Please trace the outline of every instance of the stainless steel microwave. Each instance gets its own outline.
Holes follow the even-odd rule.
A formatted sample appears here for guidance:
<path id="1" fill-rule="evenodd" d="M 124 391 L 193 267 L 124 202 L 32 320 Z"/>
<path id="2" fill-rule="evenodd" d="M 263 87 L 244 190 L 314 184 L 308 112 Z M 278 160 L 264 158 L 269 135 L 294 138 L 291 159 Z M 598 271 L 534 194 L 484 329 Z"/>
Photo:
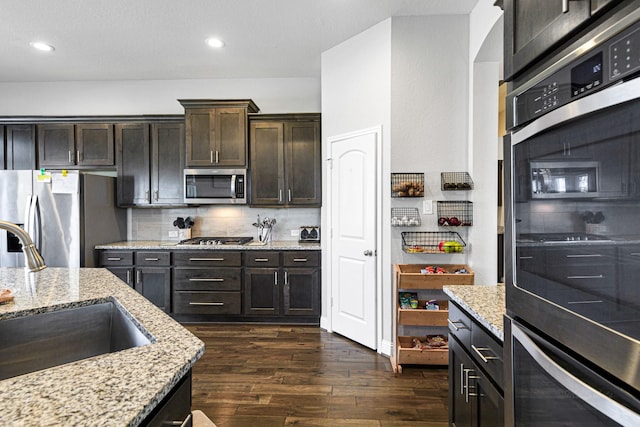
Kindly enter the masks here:
<path id="1" fill-rule="evenodd" d="M 184 202 L 188 204 L 247 204 L 246 193 L 246 169 L 184 169 Z"/>
<path id="2" fill-rule="evenodd" d="M 583 198 L 598 197 L 599 193 L 599 162 L 595 161 L 530 161 L 530 167 L 532 190 L 532 198 L 536 199 L 557 198 Z"/>

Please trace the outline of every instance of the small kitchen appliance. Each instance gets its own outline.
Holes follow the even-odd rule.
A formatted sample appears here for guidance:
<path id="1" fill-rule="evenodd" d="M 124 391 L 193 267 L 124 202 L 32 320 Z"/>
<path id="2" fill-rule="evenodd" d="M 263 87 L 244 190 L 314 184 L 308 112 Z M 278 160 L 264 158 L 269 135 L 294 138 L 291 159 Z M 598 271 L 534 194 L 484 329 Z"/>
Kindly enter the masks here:
<path id="1" fill-rule="evenodd" d="M 301 226 L 299 234 L 299 243 L 320 243 L 320 226 Z"/>

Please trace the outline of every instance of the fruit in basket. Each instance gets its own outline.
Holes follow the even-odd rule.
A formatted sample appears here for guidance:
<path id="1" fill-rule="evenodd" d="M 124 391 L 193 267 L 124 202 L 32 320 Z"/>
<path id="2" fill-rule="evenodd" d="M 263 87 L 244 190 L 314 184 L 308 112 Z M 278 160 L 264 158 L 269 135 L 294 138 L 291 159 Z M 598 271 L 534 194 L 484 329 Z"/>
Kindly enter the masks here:
<path id="1" fill-rule="evenodd" d="M 456 217 L 451 217 L 450 219 L 449 217 L 448 223 L 453 226 L 457 226 L 461 225 L 461 221 Z"/>
<path id="2" fill-rule="evenodd" d="M 462 244 L 460 242 L 454 241 L 447 241 L 442 245 L 442 249 L 445 253 L 449 253 L 462 252 L 463 248 Z"/>
<path id="3" fill-rule="evenodd" d="M 438 223 L 440 226 L 444 226 L 448 224 L 448 218 L 444 217 L 441 217 L 438 219 Z"/>

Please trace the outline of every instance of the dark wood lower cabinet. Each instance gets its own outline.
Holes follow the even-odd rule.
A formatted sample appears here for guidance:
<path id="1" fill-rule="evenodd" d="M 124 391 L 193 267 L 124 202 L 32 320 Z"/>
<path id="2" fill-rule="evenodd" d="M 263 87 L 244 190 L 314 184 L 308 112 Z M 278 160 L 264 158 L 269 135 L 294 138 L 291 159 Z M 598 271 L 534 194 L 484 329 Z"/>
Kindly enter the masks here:
<path id="1" fill-rule="evenodd" d="M 196 250 L 183 251 L 115 250 L 100 250 L 100 266 L 105 267 L 156 305 L 180 321 L 243 321 L 318 324 L 320 313 L 320 251 L 226 251 Z"/>
<path id="2" fill-rule="evenodd" d="M 191 369 L 160 403 L 154 410 L 141 424 L 141 426 L 155 427 L 168 426 L 180 426 L 189 427 L 193 425 L 191 417 L 192 378 Z"/>

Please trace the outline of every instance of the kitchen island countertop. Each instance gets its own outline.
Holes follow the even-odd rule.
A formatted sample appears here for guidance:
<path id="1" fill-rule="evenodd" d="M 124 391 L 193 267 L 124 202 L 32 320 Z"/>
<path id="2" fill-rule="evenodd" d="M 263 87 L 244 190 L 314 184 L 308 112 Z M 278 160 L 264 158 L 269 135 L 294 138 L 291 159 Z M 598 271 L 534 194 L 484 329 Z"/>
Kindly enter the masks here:
<path id="1" fill-rule="evenodd" d="M 104 244 L 95 246 L 95 249 L 104 250 L 321 250 L 320 243 L 300 243 L 296 241 L 274 241 L 267 244 L 259 244 L 259 242 L 253 241 L 243 245 L 228 244 L 222 245 L 191 245 L 179 244 L 179 242 L 171 241 L 124 241 Z"/>
<path id="2" fill-rule="evenodd" d="M 30 315 L 116 299 L 139 323 L 153 343 L 147 345 L 101 355 L 0 381 L 0 424 L 4 426 L 59 426 L 63 425 L 86 426 L 137 426 L 187 373 L 204 352 L 203 342 L 105 269 L 50 268 L 34 273 L 22 268 L 0 268 L 0 288 L 8 288 L 14 291 L 15 301 L 0 306 L 0 320 Z"/>
<path id="3" fill-rule="evenodd" d="M 503 317 L 505 313 L 505 285 L 475 285 L 473 286 L 444 286 L 443 291 L 449 296 L 451 301 L 453 301 L 459 305 L 472 317 L 482 325 L 501 341 L 504 341 Z"/>

